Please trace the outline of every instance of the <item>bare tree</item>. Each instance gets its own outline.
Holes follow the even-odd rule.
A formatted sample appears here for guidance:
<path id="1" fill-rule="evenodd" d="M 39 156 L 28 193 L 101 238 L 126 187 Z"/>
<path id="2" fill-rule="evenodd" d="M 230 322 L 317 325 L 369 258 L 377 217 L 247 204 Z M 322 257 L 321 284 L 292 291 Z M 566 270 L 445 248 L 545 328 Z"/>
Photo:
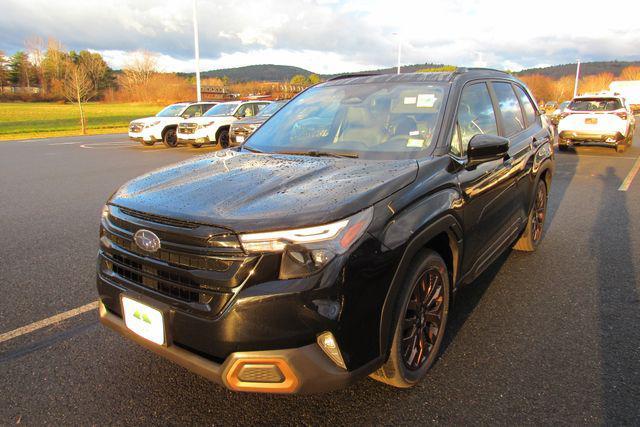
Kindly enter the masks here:
<path id="1" fill-rule="evenodd" d="M 81 64 L 68 63 L 66 68 L 67 70 L 64 82 L 64 94 L 67 100 L 71 102 L 77 103 L 79 110 L 82 134 L 86 134 L 86 120 L 84 112 L 83 105 L 85 103 L 94 97 L 96 93 L 93 83 L 85 67 Z"/>
<path id="2" fill-rule="evenodd" d="M 4 87 L 8 82 L 8 79 L 9 75 L 7 67 L 8 63 L 8 59 L 5 55 L 4 51 L 0 50 L 0 94 L 3 93 Z"/>
<path id="3" fill-rule="evenodd" d="M 44 66 L 46 46 L 44 39 L 38 36 L 33 36 L 28 38 L 25 42 L 28 58 L 32 65 L 42 92 L 47 92 Z"/>
<path id="4" fill-rule="evenodd" d="M 621 72 L 620 76 L 620 80 L 640 80 L 640 66 L 629 66 L 624 68 Z"/>
<path id="5" fill-rule="evenodd" d="M 149 83 L 150 79 L 158 72 L 158 66 L 157 55 L 151 52 L 142 50 L 131 53 L 128 62 L 123 68 L 124 77 L 124 82 L 128 89 L 133 90 L 144 86 Z"/>

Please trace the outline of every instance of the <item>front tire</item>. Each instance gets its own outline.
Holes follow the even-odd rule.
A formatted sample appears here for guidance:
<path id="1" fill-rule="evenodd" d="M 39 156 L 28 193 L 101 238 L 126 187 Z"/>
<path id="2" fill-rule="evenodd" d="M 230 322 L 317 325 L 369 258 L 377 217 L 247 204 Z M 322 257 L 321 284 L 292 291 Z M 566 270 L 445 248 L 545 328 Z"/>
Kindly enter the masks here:
<path id="1" fill-rule="evenodd" d="M 227 129 L 221 129 L 218 133 L 216 141 L 219 146 L 220 147 L 224 149 L 224 148 L 228 148 L 229 144 L 229 130 Z"/>
<path id="2" fill-rule="evenodd" d="M 163 144 L 167 147 L 172 148 L 177 146 L 178 144 L 176 130 L 176 128 L 169 128 L 164 131 L 162 135 L 163 139 Z"/>
<path id="3" fill-rule="evenodd" d="M 542 238 L 546 216 L 548 196 L 547 185 L 541 178 L 536 185 L 534 202 L 528 217 L 527 225 L 522 235 L 516 243 L 513 249 L 530 252 L 535 251 Z"/>
<path id="4" fill-rule="evenodd" d="M 374 379 L 399 388 L 408 388 L 415 385 L 424 378 L 437 357 L 441 346 L 448 318 L 450 299 L 450 285 L 446 263 L 433 249 L 421 252 L 411 266 L 396 305 L 396 324 L 389 359 L 380 369 L 370 376 Z"/>

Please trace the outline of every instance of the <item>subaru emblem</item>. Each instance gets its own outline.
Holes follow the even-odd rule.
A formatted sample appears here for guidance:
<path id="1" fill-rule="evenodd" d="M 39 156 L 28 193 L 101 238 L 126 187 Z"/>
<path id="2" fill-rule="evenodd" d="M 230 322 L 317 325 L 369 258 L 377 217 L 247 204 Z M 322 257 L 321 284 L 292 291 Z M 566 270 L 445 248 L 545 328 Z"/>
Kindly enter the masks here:
<path id="1" fill-rule="evenodd" d="M 154 233 L 148 230 L 140 229 L 134 235 L 134 240 L 137 246 L 141 249 L 147 252 L 155 252 L 159 250 L 161 246 L 160 238 Z"/>

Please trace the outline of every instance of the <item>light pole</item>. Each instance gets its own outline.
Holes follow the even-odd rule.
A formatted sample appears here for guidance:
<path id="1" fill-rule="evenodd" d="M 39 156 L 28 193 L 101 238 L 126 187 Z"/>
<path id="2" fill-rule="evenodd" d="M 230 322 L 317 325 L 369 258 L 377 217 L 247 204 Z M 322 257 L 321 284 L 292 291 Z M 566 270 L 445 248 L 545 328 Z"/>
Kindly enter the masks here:
<path id="1" fill-rule="evenodd" d="M 399 33 L 395 32 L 391 34 L 398 37 L 398 46 L 397 65 L 397 74 L 401 74 L 401 53 L 402 43 L 402 39 Z"/>
<path id="2" fill-rule="evenodd" d="M 197 0 L 193 0 L 193 21 L 194 33 L 195 55 L 196 83 L 197 89 L 197 101 L 200 102 L 201 100 L 201 82 L 200 78 L 199 55 L 199 40 L 198 31 L 197 8 Z"/>
<path id="3" fill-rule="evenodd" d="M 580 61 L 578 58 L 577 62 L 576 75 L 574 87 L 574 99 L 578 94 L 579 77 L 580 71 Z"/>

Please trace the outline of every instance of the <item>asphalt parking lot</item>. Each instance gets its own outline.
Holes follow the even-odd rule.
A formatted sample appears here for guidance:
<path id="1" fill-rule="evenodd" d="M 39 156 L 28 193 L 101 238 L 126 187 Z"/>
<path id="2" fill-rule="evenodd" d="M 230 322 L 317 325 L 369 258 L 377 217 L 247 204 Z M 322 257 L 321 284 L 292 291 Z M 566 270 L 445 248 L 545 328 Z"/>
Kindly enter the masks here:
<path id="1" fill-rule="evenodd" d="M 637 131 L 634 146 L 621 155 L 609 148 L 578 148 L 576 152 L 558 154 L 544 239 L 536 254 L 509 252 L 478 280 L 461 291 L 453 308 L 442 355 L 425 382 L 411 390 L 397 390 L 367 379 L 339 392 L 313 396 L 236 395 L 156 356 L 98 325 L 95 308 L 61 322 L 0 342 L 0 424 L 215 424 L 319 424 L 346 425 L 439 423 L 444 424 L 640 424 L 640 176 L 629 182 L 630 171 L 640 162 L 640 137 Z M 0 335 L 95 301 L 95 260 L 100 210 L 107 197 L 124 182 L 151 169 L 190 158 L 209 149 L 146 147 L 128 142 L 122 134 L 0 143 Z"/>

